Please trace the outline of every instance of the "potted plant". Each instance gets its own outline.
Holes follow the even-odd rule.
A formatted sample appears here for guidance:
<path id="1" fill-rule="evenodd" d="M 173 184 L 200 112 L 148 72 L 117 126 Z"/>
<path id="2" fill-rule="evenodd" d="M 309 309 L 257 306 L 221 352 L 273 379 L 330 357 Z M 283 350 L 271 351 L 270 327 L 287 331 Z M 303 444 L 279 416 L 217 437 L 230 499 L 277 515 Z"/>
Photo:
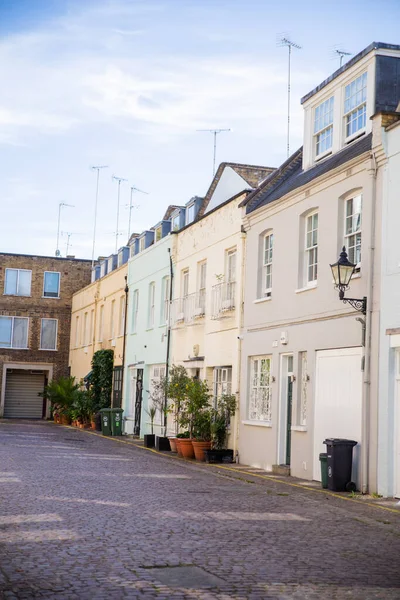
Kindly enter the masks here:
<path id="1" fill-rule="evenodd" d="M 196 460 L 205 462 L 205 451 L 210 450 L 211 448 L 211 428 L 212 412 L 210 408 L 206 408 L 197 414 L 194 425 L 194 430 L 192 443 Z"/>
<path id="2" fill-rule="evenodd" d="M 182 440 L 184 440 L 189 439 L 190 435 L 188 431 L 183 433 L 178 433 L 175 439 L 176 446 L 177 450 L 177 453 L 179 457 L 183 458 L 183 456 L 181 448 L 181 444 Z"/>
<path id="3" fill-rule="evenodd" d="M 177 444 L 176 440 L 179 433 L 179 418 L 181 409 L 186 397 L 186 387 L 190 379 L 184 366 L 173 365 L 170 370 L 168 378 L 165 383 L 166 395 L 170 401 L 169 412 L 172 412 L 175 429 L 175 437 L 169 438 L 171 448 L 172 450 L 171 441 L 173 446 Z M 176 447 L 179 456 L 180 456 L 178 447 Z"/>
<path id="4" fill-rule="evenodd" d="M 166 436 L 166 426 L 167 416 L 169 412 L 167 397 L 167 381 L 166 377 L 159 377 L 161 378 L 152 380 L 151 392 L 149 392 L 149 398 L 156 409 L 156 415 L 158 412 L 160 419 L 160 429 L 161 435 L 155 435 L 155 446 L 158 451 L 170 451 L 170 444 L 169 440 Z"/>
<path id="5" fill-rule="evenodd" d="M 144 446 L 147 448 L 153 448 L 155 444 L 154 425 L 154 421 L 157 411 L 156 407 L 155 406 L 151 406 L 146 412 L 148 415 L 150 419 L 151 427 L 151 434 L 145 434 L 144 437 Z"/>
<path id="6" fill-rule="evenodd" d="M 205 461 L 211 463 L 220 463 L 225 462 L 229 463 L 233 462 L 233 450 L 226 448 L 228 427 L 230 422 L 231 417 L 235 414 L 236 408 L 236 398 L 234 394 L 224 394 L 218 399 L 216 408 L 212 410 L 211 427 L 211 449 L 205 451 Z"/>
<path id="7" fill-rule="evenodd" d="M 202 431 L 207 438 L 207 428 L 208 418 L 207 413 L 210 408 L 209 402 L 210 396 L 209 390 L 207 382 L 197 379 L 189 379 L 186 386 L 184 402 L 181 407 L 179 419 L 179 424 L 189 431 L 189 438 L 180 441 L 180 448 L 182 453 L 185 458 L 194 458 L 195 454 L 194 450 L 193 441 L 197 431 L 200 437 L 199 442 L 208 441 L 202 438 Z M 198 445 L 200 457 L 202 444 Z"/>
<path id="8" fill-rule="evenodd" d="M 53 413 L 53 415 L 57 415 L 57 422 L 64 424 L 70 424 L 71 420 L 71 410 L 75 400 L 79 391 L 79 386 L 74 377 L 59 377 L 61 378 L 51 380 L 48 384 L 43 392 L 39 393 L 40 396 L 50 401 Z"/>

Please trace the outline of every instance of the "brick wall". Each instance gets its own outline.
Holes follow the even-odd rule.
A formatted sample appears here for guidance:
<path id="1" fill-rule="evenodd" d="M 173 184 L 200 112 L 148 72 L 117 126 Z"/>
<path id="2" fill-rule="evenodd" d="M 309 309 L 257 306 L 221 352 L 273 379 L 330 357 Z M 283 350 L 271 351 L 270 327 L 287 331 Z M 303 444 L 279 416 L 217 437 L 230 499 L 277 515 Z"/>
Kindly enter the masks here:
<path id="1" fill-rule="evenodd" d="M 91 261 L 85 260 L 20 255 L 0 254 L 0 315 L 29 317 L 28 342 L 28 349 L 18 350 L 6 348 L 0 348 L 0 390 L 2 385 L 3 363 L 44 363 L 53 364 L 53 377 L 68 374 L 68 364 L 72 295 L 78 290 L 90 283 L 91 273 Z M 27 269 L 32 271 L 31 292 L 30 297 L 4 295 L 5 277 L 6 268 Z M 40 334 L 41 318 L 53 318 L 58 320 L 57 351 L 40 350 Z M 54 271 L 60 273 L 60 298 L 43 298 L 44 271 Z"/>

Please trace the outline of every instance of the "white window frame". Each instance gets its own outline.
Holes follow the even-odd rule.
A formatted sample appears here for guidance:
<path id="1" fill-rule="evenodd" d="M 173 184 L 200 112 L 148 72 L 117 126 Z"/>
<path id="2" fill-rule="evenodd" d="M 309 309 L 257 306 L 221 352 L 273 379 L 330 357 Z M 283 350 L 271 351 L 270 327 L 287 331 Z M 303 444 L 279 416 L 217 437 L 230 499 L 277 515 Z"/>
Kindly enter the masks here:
<path id="1" fill-rule="evenodd" d="M 149 304 L 148 321 L 148 329 L 150 329 L 154 328 L 155 322 L 155 283 L 154 281 L 149 283 L 149 293 L 148 300 Z"/>
<path id="2" fill-rule="evenodd" d="M 75 319 L 75 348 L 81 347 L 80 346 L 80 337 L 81 339 L 80 332 L 80 317 L 78 314 Z"/>
<path id="3" fill-rule="evenodd" d="M 172 231 L 176 231 L 180 229 L 180 212 L 179 212 L 173 216 L 171 220 L 171 229 Z"/>
<path id="4" fill-rule="evenodd" d="M 193 203 L 186 207 L 185 216 L 185 224 L 188 225 L 194 221 L 195 211 L 195 204 Z"/>
<path id="5" fill-rule="evenodd" d="M 115 300 L 114 298 L 111 302 L 110 315 L 110 340 L 113 340 L 115 337 Z"/>
<path id="6" fill-rule="evenodd" d="M 366 120 L 367 98 L 368 81 L 367 77 L 367 73 L 366 71 L 347 84 L 344 89 L 344 101 L 343 110 L 345 134 L 345 141 L 347 142 L 357 137 L 362 133 L 366 131 Z M 348 127 L 350 123 L 355 122 L 360 118 L 359 111 L 362 111 L 361 115 L 363 122 L 362 126 L 357 128 L 354 132 L 348 133 Z M 356 102 L 352 107 L 350 101 L 350 106 L 346 107 L 346 104 L 354 97 L 356 98 Z M 351 87 L 354 83 L 354 92 L 350 95 L 351 91 Z M 357 91 L 357 82 L 360 82 L 360 87 Z M 357 103 L 357 95 L 362 95 Z M 347 97 L 347 90 L 349 90 L 349 94 Z"/>
<path id="7" fill-rule="evenodd" d="M 305 269 L 305 276 L 304 278 L 306 286 L 314 286 L 317 284 L 318 276 L 318 238 L 319 216 L 318 209 L 305 216 Z M 315 215 L 317 218 L 317 226 L 314 228 L 314 221 Z M 313 242 L 314 232 L 316 232 L 316 243 Z M 311 243 L 309 243 L 308 238 L 309 234 L 311 234 Z M 310 267 L 312 270 L 312 278 L 310 278 Z M 309 229 L 309 223 L 311 223 L 311 229 Z"/>
<path id="8" fill-rule="evenodd" d="M 334 105 L 334 104 L 334 95 L 327 99 L 314 108 L 314 139 L 315 155 L 316 159 L 323 157 L 332 152 L 333 138 Z M 330 138 L 330 146 L 325 145 L 328 138 Z M 318 147 L 324 146 L 322 150 Z"/>
<path id="9" fill-rule="evenodd" d="M 58 299 L 60 298 L 60 292 L 61 274 L 60 272 L 50 271 L 44 271 L 43 280 L 43 298 Z M 46 295 L 45 288 L 46 274 L 58 274 L 58 287 L 57 296 L 50 296 Z"/>
<path id="10" fill-rule="evenodd" d="M 272 355 L 250 356 L 250 371 L 249 390 L 248 417 L 250 421 L 262 422 L 270 424 L 272 420 Z M 262 371 L 263 363 L 269 366 L 267 373 L 264 372 L 262 379 Z M 262 403 L 261 410 L 259 405 L 260 401 Z"/>
<path id="11" fill-rule="evenodd" d="M 100 277 L 104 277 L 106 275 L 107 265 L 107 261 L 105 260 L 101 263 L 100 268 Z"/>
<path id="12" fill-rule="evenodd" d="M 145 250 L 145 236 L 144 236 L 139 239 L 139 252 L 141 252 Z"/>
<path id="13" fill-rule="evenodd" d="M 86 346 L 88 345 L 88 313 L 87 310 L 84 314 L 83 333 L 83 345 Z"/>
<path id="14" fill-rule="evenodd" d="M 92 344 L 93 340 L 93 336 L 94 318 L 94 309 L 92 309 L 90 314 L 89 331 L 89 345 Z"/>
<path id="15" fill-rule="evenodd" d="M 103 342 L 104 328 L 104 304 L 99 307 L 99 342 Z"/>
<path id="16" fill-rule="evenodd" d="M 181 297 L 183 298 L 187 298 L 189 294 L 189 269 L 186 269 L 182 270 L 182 292 Z"/>
<path id="17" fill-rule="evenodd" d="M 6 268 L 5 270 L 4 291 L 4 295 L 15 296 L 25 297 L 29 297 L 31 296 L 32 274 L 32 270 L 26 269 L 10 268 Z M 19 281 L 20 272 L 23 272 L 30 273 L 29 289 L 29 293 L 28 294 L 24 294 L 18 293 Z M 6 291 L 7 277 L 7 273 L 10 271 L 16 271 L 17 273 L 17 277 L 16 288 L 15 293 L 7 293 Z"/>
<path id="18" fill-rule="evenodd" d="M 137 331 L 138 318 L 139 304 L 139 290 L 135 289 L 133 293 L 133 303 L 132 320 L 132 324 L 131 331 L 133 334 L 138 332 Z"/>
<path id="19" fill-rule="evenodd" d="M 155 230 L 155 242 L 157 242 L 161 240 L 162 238 L 162 227 L 160 224 Z"/>
<path id="20" fill-rule="evenodd" d="M 124 332 L 125 309 L 125 296 L 121 296 L 120 298 L 120 302 L 119 323 L 119 336 L 123 336 Z"/>
<path id="21" fill-rule="evenodd" d="M 161 327 L 169 323 L 170 305 L 170 276 L 165 276 L 162 281 L 162 293 L 161 316 Z"/>
<path id="22" fill-rule="evenodd" d="M 262 285 L 263 297 L 272 297 L 272 274 L 273 252 L 274 235 L 273 231 L 269 231 L 264 235 L 263 242 L 263 266 L 262 272 L 263 274 Z"/>
<path id="23" fill-rule="evenodd" d="M 213 394 L 214 406 L 216 409 L 218 400 L 222 395 L 228 395 L 232 394 L 232 366 L 227 366 L 225 367 L 214 367 L 213 372 Z"/>
<path id="24" fill-rule="evenodd" d="M 361 266 L 362 231 L 362 194 L 360 193 L 344 199 L 344 244 L 350 261 L 357 265 L 355 271 L 359 271 Z M 354 201 L 359 199 L 360 205 L 360 212 L 354 212 Z M 353 203 L 352 212 L 349 216 L 347 213 L 348 206 L 351 201 Z M 356 229 L 353 229 L 354 225 L 354 219 L 358 217 Z M 356 260 L 357 248 L 359 248 L 359 261 Z M 351 230 L 348 229 L 348 220 L 351 219 Z M 357 245 L 357 238 L 361 241 Z"/>
<path id="25" fill-rule="evenodd" d="M 5 315 L 0 315 L 0 319 L 4 318 L 9 319 L 11 319 L 11 345 L 9 346 L 0 346 L 0 352 L 1 350 L 10 349 L 28 349 L 29 331 L 29 317 L 24 317 Z M 15 319 L 24 319 L 27 321 L 26 336 L 26 345 L 24 346 L 13 346 L 14 328 L 14 323 Z"/>
<path id="26" fill-rule="evenodd" d="M 225 279 L 228 284 L 236 282 L 237 268 L 237 249 L 236 247 L 226 251 L 226 262 L 225 275 Z M 232 264 L 234 265 L 234 269 L 232 269 Z M 232 275 L 232 270 L 234 271 L 233 276 Z"/>
<path id="27" fill-rule="evenodd" d="M 42 318 L 41 320 L 40 335 L 40 348 L 38 349 L 45 351 L 57 351 L 58 331 L 58 319 L 50 318 Z M 46 321 L 55 321 L 56 323 L 55 337 L 54 344 L 54 348 L 42 348 L 42 342 L 43 322 Z"/>

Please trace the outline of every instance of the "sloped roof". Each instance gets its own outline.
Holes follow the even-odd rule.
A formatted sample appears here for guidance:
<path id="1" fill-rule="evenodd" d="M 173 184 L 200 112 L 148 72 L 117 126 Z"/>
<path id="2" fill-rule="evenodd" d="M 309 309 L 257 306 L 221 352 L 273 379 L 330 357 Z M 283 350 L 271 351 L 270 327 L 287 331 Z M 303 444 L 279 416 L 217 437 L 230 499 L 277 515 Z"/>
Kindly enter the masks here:
<path id="1" fill-rule="evenodd" d="M 182 208 L 181 206 L 175 205 L 169 205 L 164 215 L 162 220 L 168 220 L 170 219 L 173 212 L 178 208 Z"/>
<path id="2" fill-rule="evenodd" d="M 312 167 L 306 170 L 302 170 L 302 159 L 303 149 L 301 148 L 294 153 L 285 163 L 273 173 L 253 192 L 241 203 L 241 206 L 246 206 L 246 215 L 253 211 L 282 197 L 292 191 L 308 183 L 330 171 L 344 164 L 371 149 L 372 137 L 371 133 L 354 142 L 342 150 Z"/>

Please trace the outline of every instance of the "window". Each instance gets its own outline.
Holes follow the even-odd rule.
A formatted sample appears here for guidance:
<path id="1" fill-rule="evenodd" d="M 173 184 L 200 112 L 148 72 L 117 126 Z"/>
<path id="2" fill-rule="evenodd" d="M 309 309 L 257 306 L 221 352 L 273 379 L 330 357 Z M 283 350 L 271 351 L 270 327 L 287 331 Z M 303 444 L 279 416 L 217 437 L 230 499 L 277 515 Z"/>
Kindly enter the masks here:
<path id="1" fill-rule="evenodd" d="M 207 263 L 208 262 L 204 261 L 198 264 L 198 283 L 196 309 L 201 310 L 201 314 L 203 315 L 205 314 L 206 292 L 206 283 L 207 267 Z"/>
<path id="2" fill-rule="evenodd" d="M 44 297 L 57 298 L 59 297 L 60 287 L 60 272 L 45 272 L 44 275 L 44 294 L 43 292 Z"/>
<path id="3" fill-rule="evenodd" d="M 80 320 L 79 316 L 76 316 L 75 323 L 75 347 L 79 347 L 80 345 Z"/>
<path id="4" fill-rule="evenodd" d="M 86 311 L 84 314 L 83 334 L 83 344 L 85 347 L 88 343 L 88 314 Z"/>
<path id="5" fill-rule="evenodd" d="M 186 208 L 186 225 L 187 225 L 194 221 L 195 210 L 195 206 L 196 205 L 192 204 Z"/>
<path id="6" fill-rule="evenodd" d="M 141 252 L 145 250 L 145 238 L 144 236 L 139 239 L 139 252 Z"/>
<path id="7" fill-rule="evenodd" d="M 307 422 L 307 411 L 308 389 L 308 384 L 309 378 L 307 366 L 307 352 L 299 352 L 299 367 L 300 385 L 298 391 L 299 392 L 296 416 L 297 425 L 302 426 L 306 426 Z"/>
<path id="8" fill-rule="evenodd" d="M 357 265 L 358 269 L 360 268 L 361 258 L 361 222 L 362 200 L 362 195 L 360 194 L 345 201 L 345 225 L 344 244 L 346 247 L 349 259 L 353 263 Z"/>
<path id="9" fill-rule="evenodd" d="M 110 339 L 114 339 L 115 335 L 115 300 L 112 300 L 111 305 L 110 324 Z"/>
<path id="10" fill-rule="evenodd" d="M 135 289 L 133 295 L 133 302 L 132 323 L 132 333 L 136 333 L 137 331 L 138 316 L 139 304 L 139 290 Z"/>
<path id="11" fill-rule="evenodd" d="M 124 333 L 125 312 L 125 296 L 121 296 L 120 299 L 120 308 L 119 313 L 120 317 L 119 330 L 119 334 L 121 337 Z"/>
<path id="12" fill-rule="evenodd" d="M 213 388 L 214 406 L 216 407 L 218 398 L 224 395 L 228 395 L 232 393 L 232 367 L 215 367 L 213 373 Z"/>
<path id="13" fill-rule="evenodd" d="M 31 279 L 32 273 L 30 270 L 14 269 L 5 269 L 5 283 L 4 294 L 9 295 L 30 296 L 31 292 Z"/>
<path id="14" fill-rule="evenodd" d="M 272 293 L 272 269 L 273 247 L 273 233 L 270 233 L 264 236 L 263 261 L 263 295 L 266 297 L 271 297 Z"/>
<path id="15" fill-rule="evenodd" d="M 226 280 L 228 283 L 235 282 L 236 280 L 236 253 L 237 255 L 236 249 L 234 249 L 227 252 L 226 269 Z"/>
<path id="16" fill-rule="evenodd" d="M 333 116 L 334 98 L 332 97 L 316 107 L 314 117 L 315 152 L 317 157 L 331 149 L 332 145 L 333 131 Z"/>
<path id="17" fill-rule="evenodd" d="M 106 275 L 107 269 L 107 263 L 108 262 L 104 261 L 101 263 L 100 270 L 100 277 L 104 277 Z"/>
<path id="18" fill-rule="evenodd" d="M 367 88 L 367 73 L 364 73 L 348 85 L 345 88 L 344 115 L 345 115 L 346 135 L 347 138 L 362 130 L 366 127 L 366 110 Z"/>
<path id="19" fill-rule="evenodd" d="M 175 231 L 179 230 L 180 228 L 180 213 L 177 213 L 172 219 L 172 230 Z"/>
<path id="20" fill-rule="evenodd" d="M 58 323 L 57 319 L 41 319 L 41 326 L 40 349 L 43 350 L 57 350 L 57 335 Z"/>
<path id="21" fill-rule="evenodd" d="M 162 296 L 161 317 L 161 323 L 162 325 L 170 323 L 169 322 L 170 298 L 170 277 L 163 277 L 162 288 L 163 292 Z"/>
<path id="22" fill-rule="evenodd" d="M 161 240 L 162 238 L 162 227 L 160 226 L 156 228 L 155 233 L 155 241 L 157 242 Z"/>
<path id="23" fill-rule="evenodd" d="M 189 294 L 189 270 L 187 269 L 183 271 L 182 272 L 182 298 L 186 298 Z"/>
<path id="24" fill-rule="evenodd" d="M 249 419 L 254 420 L 271 422 L 271 366 L 272 360 L 270 356 L 251 357 L 250 374 L 250 388 L 249 411 Z"/>
<path id="25" fill-rule="evenodd" d="M 152 282 L 149 285 L 149 311 L 148 328 L 153 328 L 154 326 L 155 312 L 155 284 L 156 283 Z"/>
<path id="26" fill-rule="evenodd" d="M 306 236 L 305 247 L 306 269 L 306 284 L 312 284 L 317 281 L 318 259 L 318 213 L 313 213 L 306 218 Z"/>
<path id="27" fill-rule="evenodd" d="M 93 340 L 94 319 L 94 309 L 92 309 L 91 312 L 90 316 L 89 333 L 89 344 L 92 344 Z"/>
<path id="28" fill-rule="evenodd" d="M 26 349 L 28 346 L 28 327 L 29 319 L 25 317 L 18 317 L 0 316 L 0 348 Z"/>
<path id="29" fill-rule="evenodd" d="M 104 326 L 104 305 L 101 305 L 100 307 L 99 322 L 99 342 L 102 342 L 103 340 Z"/>

